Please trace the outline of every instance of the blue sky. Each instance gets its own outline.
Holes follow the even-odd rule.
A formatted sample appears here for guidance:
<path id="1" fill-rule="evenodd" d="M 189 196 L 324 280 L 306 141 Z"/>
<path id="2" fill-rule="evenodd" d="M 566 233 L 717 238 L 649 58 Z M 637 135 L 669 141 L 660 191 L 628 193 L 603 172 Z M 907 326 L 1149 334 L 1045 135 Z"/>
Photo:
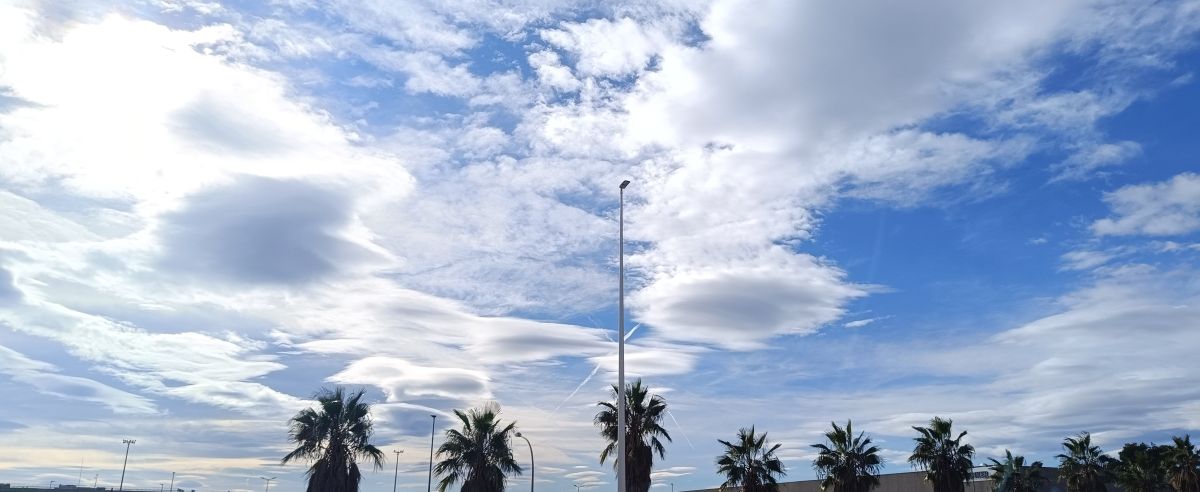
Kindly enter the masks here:
<path id="1" fill-rule="evenodd" d="M 617 183 L 632 179 L 627 196 L 629 369 L 668 399 L 674 440 L 654 476 L 656 488 L 715 486 L 716 441 L 753 424 L 781 443 L 791 479 L 812 478 L 810 447 L 832 420 L 851 420 L 882 443 L 889 470 L 904 471 L 913 426 L 940 414 L 968 431 L 982 461 L 1006 450 L 1050 462 L 1062 437 L 1089 430 L 1108 450 L 1133 440 L 1159 441 L 1200 428 L 1200 282 L 1199 48 L 1200 3 L 1193 1 L 842 2 L 471 0 L 419 2 L 145 0 L 144 2 L 0 2 L 0 393 L 0 481 L 73 483 L 79 476 L 115 486 L 126 438 L 135 438 L 127 482 L 150 488 L 176 474 L 185 489 L 258 490 L 261 476 L 279 476 L 279 490 L 299 489 L 304 467 L 277 465 L 287 451 L 286 422 L 322 386 L 362 387 L 376 404 L 376 444 L 402 454 L 400 487 L 423 488 L 431 412 L 443 431 L 451 410 L 497 400 L 536 446 L 539 490 L 613 489 L 592 416 L 615 372 Z M 388 490 L 391 466 L 364 479 L 364 490 Z"/>

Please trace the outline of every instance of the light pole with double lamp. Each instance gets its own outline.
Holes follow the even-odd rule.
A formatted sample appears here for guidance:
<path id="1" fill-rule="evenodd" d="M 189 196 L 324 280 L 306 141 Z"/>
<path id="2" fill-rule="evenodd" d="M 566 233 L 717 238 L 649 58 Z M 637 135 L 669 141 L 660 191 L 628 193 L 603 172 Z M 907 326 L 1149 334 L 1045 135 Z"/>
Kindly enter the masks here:
<path id="1" fill-rule="evenodd" d="M 128 446 L 125 454 L 119 488 L 119 491 L 123 491 L 123 486 L 130 448 L 132 444 L 136 443 L 136 440 L 128 439 L 121 441 Z"/>

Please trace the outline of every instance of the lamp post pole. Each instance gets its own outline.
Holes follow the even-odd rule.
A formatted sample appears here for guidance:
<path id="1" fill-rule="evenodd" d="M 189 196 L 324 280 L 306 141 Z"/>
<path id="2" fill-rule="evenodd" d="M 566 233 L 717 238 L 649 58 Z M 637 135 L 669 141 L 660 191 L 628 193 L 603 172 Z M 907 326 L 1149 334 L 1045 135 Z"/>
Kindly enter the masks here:
<path id="1" fill-rule="evenodd" d="M 431 428 L 431 442 L 430 449 L 429 468 L 427 482 L 427 492 L 431 492 L 433 462 L 434 450 L 434 442 L 436 430 L 436 414 L 431 414 L 432 419 Z"/>
<path id="2" fill-rule="evenodd" d="M 626 434 L 627 424 L 626 419 L 625 352 L 624 294 L 623 229 L 624 222 L 623 218 L 624 190 L 630 184 L 630 180 L 623 180 L 619 186 L 620 191 L 619 220 L 619 297 L 618 316 L 619 320 L 618 355 L 618 427 L 617 431 L 618 443 L 617 468 L 618 492 L 626 492 L 627 487 L 626 478 L 626 460 L 627 456 L 626 447 Z"/>
<path id="3" fill-rule="evenodd" d="M 396 492 L 398 481 L 398 469 L 400 454 L 402 454 L 404 450 L 393 450 L 396 457 L 395 470 L 394 479 L 393 492 Z"/>
<path id="4" fill-rule="evenodd" d="M 266 482 L 265 491 L 265 492 L 269 492 L 269 488 L 271 481 L 275 481 L 277 477 L 269 477 L 271 478 L 264 477 L 259 477 L 262 479 Z"/>
<path id="5" fill-rule="evenodd" d="M 530 469 L 531 473 L 530 475 L 531 481 L 530 492 L 534 492 L 535 474 L 535 463 L 532 445 L 527 437 L 523 436 L 523 434 L 517 431 L 516 437 L 524 439 L 526 441 L 530 451 L 531 466 Z"/>
<path id="6" fill-rule="evenodd" d="M 119 491 L 123 491 L 123 483 L 125 476 L 127 464 L 130 448 L 132 444 L 136 443 L 136 440 L 126 439 L 122 441 L 127 445 L 127 449 L 125 455 L 119 487 Z"/>
<path id="7" fill-rule="evenodd" d="M 172 492 L 175 492 L 174 484 L 176 472 L 172 472 L 171 481 L 171 485 L 169 490 Z"/>

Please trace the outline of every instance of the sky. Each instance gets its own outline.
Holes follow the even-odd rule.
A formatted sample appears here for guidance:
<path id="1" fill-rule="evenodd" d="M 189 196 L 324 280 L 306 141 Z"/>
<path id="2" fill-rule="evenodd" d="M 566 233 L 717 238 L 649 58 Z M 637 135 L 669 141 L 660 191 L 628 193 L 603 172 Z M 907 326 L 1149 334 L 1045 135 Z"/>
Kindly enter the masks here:
<path id="1" fill-rule="evenodd" d="M 496 401 L 535 447 L 539 491 L 613 490 L 612 467 L 597 460 L 603 443 L 591 419 L 616 376 L 618 184 L 626 178 L 627 372 L 668 400 L 670 443 L 653 476 L 656 490 L 714 487 L 718 442 L 752 425 L 780 444 L 789 479 L 812 479 L 812 448 L 832 422 L 851 420 L 881 444 L 888 471 L 907 471 L 913 429 L 936 415 L 953 419 L 984 461 L 1006 450 L 1052 463 L 1062 438 L 1088 430 L 1104 449 L 1200 431 L 1200 80 L 1200 2 L 1135 0 L 891 1 L 282 0 L 231 2 L 196 0 L 1 0 L 0 5 L 0 395 L 0 482 L 118 485 L 126 439 L 133 439 L 125 484 L 152 489 L 175 475 L 178 488 L 258 491 L 273 476 L 272 490 L 302 490 L 304 464 L 279 465 L 289 448 L 286 422 L 323 387 L 362 388 L 374 406 L 375 442 L 390 458 L 384 469 L 365 473 L 363 491 L 388 491 L 397 465 L 400 490 L 425 488 L 431 428 L 450 428 L 454 410 Z M 527 463 L 529 451 L 518 440 L 515 457 Z M 527 475 L 510 480 L 513 491 L 529 485 Z"/>

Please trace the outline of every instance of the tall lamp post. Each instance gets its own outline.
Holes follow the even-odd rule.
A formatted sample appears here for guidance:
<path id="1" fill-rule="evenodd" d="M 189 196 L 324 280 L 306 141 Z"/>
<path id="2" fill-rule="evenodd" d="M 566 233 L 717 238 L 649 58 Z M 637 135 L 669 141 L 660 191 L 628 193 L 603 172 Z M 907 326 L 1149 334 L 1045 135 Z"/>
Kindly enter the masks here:
<path id="1" fill-rule="evenodd" d="M 535 463 L 532 445 L 527 437 L 523 436 L 523 434 L 518 431 L 515 435 L 516 437 L 524 439 L 529 447 L 530 453 L 531 465 L 530 470 L 531 472 L 530 476 L 531 480 L 530 492 L 534 492 L 535 474 Z"/>
<path id="2" fill-rule="evenodd" d="M 432 421 L 431 426 L 431 443 L 430 448 L 429 469 L 427 483 L 427 492 L 431 492 L 433 462 L 434 450 L 434 442 L 436 430 L 436 414 L 431 414 Z"/>
<path id="3" fill-rule="evenodd" d="M 393 450 L 396 456 L 395 470 L 394 479 L 393 492 L 396 492 L 398 480 L 398 468 L 400 455 L 405 451 L 402 450 Z"/>
<path id="4" fill-rule="evenodd" d="M 128 446 L 125 455 L 119 487 L 119 491 L 123 491 L 123 483 L 125 475 L 127 464 L 130 448 L 132 444 L 136 443 L 136 440 L 128 439 L 121 441 Z"/>
<path id="5" fill-rule="evenodd" d="M 627 426 L 626 417 L 625 354 L 624 292 L 623 239 L 623 217 L 624 191 L 630 183 L 628 179 L 619 184 L 620 193 L 619 218 L 619 309 L 618 316 L 619 320 L 618 355 L 618 426 L 617 433 L 618 441 L 617 468 L 618 492 L 626 492 L 626 430 Z"/>
<path id="6" fill-rule="evenodd" d="M 271 481 L 275 481 L 277 477 L 271 477 L 269 478 L 260 476 L 260 478 L 264 480 L 266 482 L 265 491 L 269 492 L 269 488 Z"/>
<path id="7" fill-rule="evenodd" d="M 176 492 L 175 491 L 174 485 L 176 472 L 172 472 L 171 481 L 171 485 L 169 490 L 172 492 Z"/>

